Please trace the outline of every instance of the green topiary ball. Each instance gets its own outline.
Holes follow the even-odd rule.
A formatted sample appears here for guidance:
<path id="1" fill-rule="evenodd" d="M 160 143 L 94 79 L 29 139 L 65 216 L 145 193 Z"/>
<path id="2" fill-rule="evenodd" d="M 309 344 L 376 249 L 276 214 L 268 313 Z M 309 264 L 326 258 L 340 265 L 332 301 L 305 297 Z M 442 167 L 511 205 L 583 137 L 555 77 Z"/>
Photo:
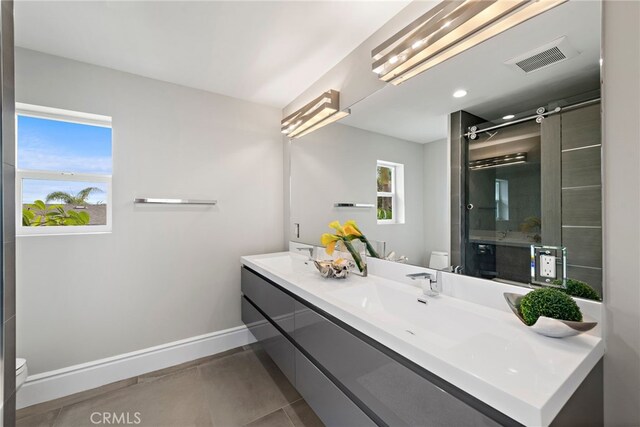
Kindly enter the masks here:
<path id="1" fill-rule="evenodd" d="M 559 290 L 568 294 L 572 296 L 592 300 L 601 301 L 601 298 L 597 292 L 590 286 L 586 283 L 578 280 L 572 279 L 567 279 L 566 284 L 567 285 L 566 289 L 560 287 Z M 554 279 L 553 284 L 561 286 L 563 281 Z"/>
<path id="2" fill-rule="evenodd" d="M 562 320 L 577 321 L 582 321 L 582 314 L 577 304 L 571 297 L 557 289 L 551 288 L 541 288 L 533 291 L 525 295 L 521 300 L 519 309 L 521 314 L 527 325 L 531 326 L 536 323 L 539 317 L 543 316 Z"/>

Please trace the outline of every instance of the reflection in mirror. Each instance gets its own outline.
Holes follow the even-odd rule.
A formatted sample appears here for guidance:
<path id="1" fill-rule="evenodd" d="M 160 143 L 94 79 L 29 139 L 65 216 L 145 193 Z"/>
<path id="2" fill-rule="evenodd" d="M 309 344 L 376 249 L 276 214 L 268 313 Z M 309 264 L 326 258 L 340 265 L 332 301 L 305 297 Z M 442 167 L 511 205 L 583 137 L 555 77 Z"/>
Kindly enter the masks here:
<path id="1" fill-rule="evenodd" d="M 424 265 L 426 261 L 424 240 L 415 237 L 424 235 L 424 209 L 423 205 L 424 179 L 423 175 L 424 147 L 420 144 L 371 132 L 342 124 L 333 124 L 295 141 L 291 146 L 291 222 L 299 224 L 300 242 L 318 244 L 320 236 L 327 231 L 327 224 L 334 220 L 342 222 L 354 219 L 369 239 L 386 243 L 386 252 L 394 251 L 398 257 L 405 256 L 412 263 Z M 339 203 L 359 204 L 363 207 L 334 207 Z M 447 171 L 443 164 L 442 173 L 443 184 L 446 185 Z M 442 141 L 442 155 L 446 157 L 446 142 Z M 443 247 L 432 250 L 447 250 Z"/>
<path id="2" fill-rule="evenodd" d="M 568 277 L 585 281 L 601 292 L 601 270 L 600 81 L 600 3 L 569 1 L 441 63 L 397 87 L 389 85 L 351 107 L 351 116 L 291 143 L 291 222 L 300 225 L 298 241 L 317 245 L 330 220 L 356 220 L 369 239 L 384 242 L 385 252 L 417 266 L 459 266 L 466 275 L 526 284 L 530 282 L 530 245 L 567 246 Z M 335 207 L 340 203 L 359 204 L 363 207 Z M 464 89 L 466 96 L 453 96 Z"/>
<path id="3" fill-rule="evenodd" d="M 541 161 L 540 126 L 534 121 L 529 121 L 498 130 L 488 132 L 468 146 L 467 202 L 468 220 L 467 240 L 471 246 L 467 251 L 468 263 L 464 265 L 467 273 L 475 276 L 491 278 L 497 277 L 527 283 L 530 274 L 529 263 L 530 244 L 541 243 L 540 229 L 541 207 Z M 500 265 L 501 275 L 496 274 L 496 259 L 503 259 L 495 253 L 504 251 L 514 259 Z"/>

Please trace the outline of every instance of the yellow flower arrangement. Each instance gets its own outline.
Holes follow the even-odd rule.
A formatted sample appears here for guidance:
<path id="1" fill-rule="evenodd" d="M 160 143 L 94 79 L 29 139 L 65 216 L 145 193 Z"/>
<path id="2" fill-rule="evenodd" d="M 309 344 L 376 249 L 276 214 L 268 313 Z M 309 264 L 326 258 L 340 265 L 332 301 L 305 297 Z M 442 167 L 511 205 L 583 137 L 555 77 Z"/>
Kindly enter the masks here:
<path id="1" fill-rule="evenodd" d="M 358 227 L 354 220 L 350 220 L 341 225 L 339 221 L 334 221 L 329 224 L 329 227 L 335 230 L 335 234 L 325 233 L 321 236 L 321 244 L 326 247 L 326 252 L 331 256 L 335 250 L 336 246 L 339 242 L 345 246 L 352 256 L 360 272 L 363 272 L 367 269 L 360 255 L 355 249 L 351 243 L 354 240 L 359 240 L 364 243 L 370 256 L 379 258 L 379 256 L 373 247 Z"/>

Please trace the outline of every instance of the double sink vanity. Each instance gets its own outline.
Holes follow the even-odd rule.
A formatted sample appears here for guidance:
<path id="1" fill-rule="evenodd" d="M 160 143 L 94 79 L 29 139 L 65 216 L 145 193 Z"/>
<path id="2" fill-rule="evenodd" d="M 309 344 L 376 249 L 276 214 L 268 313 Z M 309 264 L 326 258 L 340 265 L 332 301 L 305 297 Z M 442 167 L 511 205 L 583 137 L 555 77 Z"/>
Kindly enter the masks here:
<path id="1" fill-rule="evenodd" d="M 601 423 L 602 414 L 598 404 L 602 391 L 602 370 L 600 361 L 605 351 L 599 326 L 585 334 L 564 339 L 556 339 L 538 335 L 527 328 L 511 313 L 503 297 L 504 292 L 527 293 L 526 288 L 443 272 L 439 273 L 441 294 L 425 298 L 420 287 L 405 275 L 423 272 L 436 273 L 426 268 L 370 259 L 368 277 L 352 275 L 345 280 L 323 279 L 306 256 L 291 252 L 270 254 L 242 257 L 242 319 L 273 360 L 325 423 L 330 426 L 403 425 L 419 426 L 584 425 Z M 586 319 L 601 321 L 601 303 L 576 299 Z"/>

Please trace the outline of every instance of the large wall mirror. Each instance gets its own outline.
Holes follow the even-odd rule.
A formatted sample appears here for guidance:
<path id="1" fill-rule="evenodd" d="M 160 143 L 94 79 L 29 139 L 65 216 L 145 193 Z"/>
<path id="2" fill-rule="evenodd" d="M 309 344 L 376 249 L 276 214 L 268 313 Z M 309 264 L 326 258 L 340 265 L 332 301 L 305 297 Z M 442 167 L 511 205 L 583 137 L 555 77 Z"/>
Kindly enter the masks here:
<path id="1" fill-rule="evenodd" d="M 329 222 L 355 219 L 369 238 L 381 242 L 386 256 L 418 266 L 436 265 L 458 266 L 464 274 L 526 285 L 530 280 L 530 248 L 533 243 L 567 247 L 568 277 L 585 281 L 601 293 L 602 286 L 601 119 L 600 92 L 601 2 L 569 1 L 478 45 L 398 86 L 389 85 L 351 107 L 351 116 L 291 142 L 291 227 L 294 241 L 317 245 Z M 356 207 L 339 206 L 350 202 Z"/>

